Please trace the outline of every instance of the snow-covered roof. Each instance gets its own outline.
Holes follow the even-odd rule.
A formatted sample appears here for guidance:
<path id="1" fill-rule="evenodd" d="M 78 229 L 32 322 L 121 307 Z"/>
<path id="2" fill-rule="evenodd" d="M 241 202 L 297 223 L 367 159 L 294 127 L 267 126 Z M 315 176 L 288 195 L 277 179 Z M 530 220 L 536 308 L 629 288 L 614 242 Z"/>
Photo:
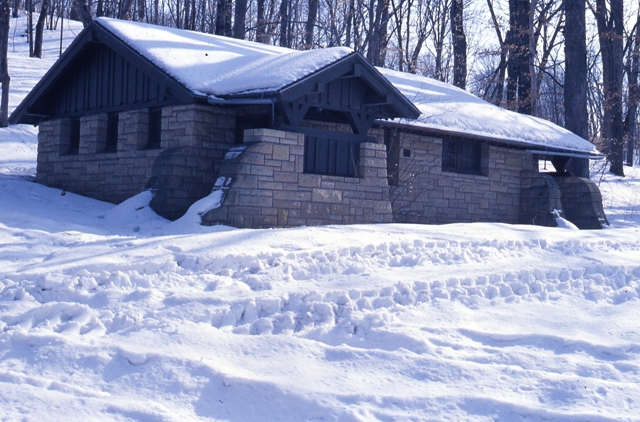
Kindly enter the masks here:
<path id="1" fill-rule="evenodd" d="M 99 17 L 96 21 L 145 57 L 195 93 L 216 96 L 272 92 L 283 88 L 353 53 L 350 48 L 340 47 L 304 51 L 297 51 L 285 48 L 230 38 L 134 22 Z M 550 148 L 585 153 L 598 154 L 593 144 L 546 120 L 512 112 L 493 105 L 465 91 L 448 84 L 420 76 L 379 68 L 380 72 L 411 101 L 418 107 L 422 114 L 416 121 L 404 119 L 399 121 L 403 123 L 439 131 L 444 131 L 519 144 L 542 149 Z"/>
<path id="2" fill-rule="evenodd" d="M 429 78 L 382 68 L 377 69 L 416 106 L 422 114 L 416 121 L 401 120 L 402 123 L 438 131 L 443 131 L 522 144 L 539 149 L 560 149 L 583 153 L 598 154 L 597 150 L 592 143 L 553 123 L 543 119 L 513 112 L 494 105 L 452 85 Z"/>
<path id="3" fill-rule="evenodd" d="M 99 17 L 96 21 L 131 47 L 195 93 L 217 96 L 276 91 L 309 75 L 352 53 L 351 49 L 343 47 L 301 51 L 231 38 L 135 22 Z"/>

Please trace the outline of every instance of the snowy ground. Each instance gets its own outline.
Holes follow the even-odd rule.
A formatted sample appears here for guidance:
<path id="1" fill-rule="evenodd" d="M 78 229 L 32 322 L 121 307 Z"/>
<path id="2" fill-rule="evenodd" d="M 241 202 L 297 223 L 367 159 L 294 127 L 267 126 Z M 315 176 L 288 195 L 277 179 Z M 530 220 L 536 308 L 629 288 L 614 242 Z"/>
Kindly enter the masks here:
<path id="1" fill-rule="evenodd" d="M 381 225 L 264 230 L 198 227 L 188 218 L 171 224 L 149 211 L 144 194 L 117 206 L 34 184 L 36 141 L 34 128 L 12 127 L 0 133 L 0 420 L 277 421 L 331 420 L 580 421 L 640 420 L 640 171 L 630 167 L 624 180 L 604 174 L 600 183 L 612 228 L 600 231 L 581 231 L 495 224 L 462 224 L 441 226 Z M 24 58 L 24 42 L 11 40 L 15 46 L 9 57 L 13 88 L 23 96 L 51 62 Z M 49 34 L 48 58 L 55 58 L 57 34 Z"/>

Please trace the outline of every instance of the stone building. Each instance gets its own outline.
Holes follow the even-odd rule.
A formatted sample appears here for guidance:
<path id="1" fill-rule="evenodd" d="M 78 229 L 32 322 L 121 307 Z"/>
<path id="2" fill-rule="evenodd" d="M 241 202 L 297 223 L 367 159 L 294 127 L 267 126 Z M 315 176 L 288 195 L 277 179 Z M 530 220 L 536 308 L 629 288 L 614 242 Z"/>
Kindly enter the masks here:
<path id="1" fill-rule="evenodd" d="M 562 211 L 582 228 L 599 228 L 605 220 L 598 189 L 589 179 L 575 177 L 564 170 L 569 160 L 596 158 L 599 152 L 588 142 L 546 121 L 502 110 L 456 88 L 426 78 L 372 67 L 361 55 L 343 47 L 301 52 L 250 42 L 139 23 L 100 18 L 89 25 L 13 113 L 11 123 L 39 124 L 37 182 L 117 204 L 149 188 L 154 192 L 151 207 L 166 218 L 177 219 L 196 201 L 211 194 L 218 198 L 218 205 L 202 215 L 202 223 L 254 228 L 392 222 L 433 224 L 477 221 L 555 225 L 553 210 Z M 553 162 L 554 172 L 540 173 L 539 161 Z"/>

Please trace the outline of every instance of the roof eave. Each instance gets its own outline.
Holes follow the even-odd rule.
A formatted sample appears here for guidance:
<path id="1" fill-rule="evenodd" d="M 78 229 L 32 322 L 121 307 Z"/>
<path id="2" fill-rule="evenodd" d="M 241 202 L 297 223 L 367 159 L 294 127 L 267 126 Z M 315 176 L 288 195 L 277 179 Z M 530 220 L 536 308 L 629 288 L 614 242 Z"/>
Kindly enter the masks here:
<path id="1" fill-rule="evenodd" d="M 583 150 L 568 148 L 543 146 L 539 144 L 523 141 L 518 141 L 507 138 L 487 136 L 469 133 L 452 129 L 433 128 L 424 126 L 419 126 L 407 123 L 403 123 L 392 121 L 377 120 L 375 124 L 382 126 L 390 126 L 421 133 L 427 136 L 455 136 L 462 137 L 514 147 L 519 149 L 528 150 L 532 153 L 542 154 L 545 153 L 549 155 L 568 153 L 584 155 L 584 158 L 599 159 L 604 156 L 597 151 L 593 152 Z"/>

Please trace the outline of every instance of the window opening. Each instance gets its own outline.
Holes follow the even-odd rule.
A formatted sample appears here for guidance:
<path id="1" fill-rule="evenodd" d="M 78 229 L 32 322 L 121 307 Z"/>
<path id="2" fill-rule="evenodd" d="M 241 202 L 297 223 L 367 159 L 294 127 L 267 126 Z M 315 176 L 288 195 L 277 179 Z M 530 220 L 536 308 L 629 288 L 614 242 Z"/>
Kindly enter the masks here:
<path id="1" fill-rule="evenodd" d="M 389 186 L 395 186 L 397 183 L 399 175 L 399 155 L 400 151 L 399 142 L 396 131 L 389 128 L 384 128 L 384 141 L 387 153 L 387 177 Z"/>
<path id="2" fill-rule="evenodd" d="M 71 121 L 69 147 L 67 154 L 79 154 L 80 134 L 81 125 L 80 118 L 72 118 Z"/>
<path id="3" fill-rule="evenodd" d="M 117 152 L 118 131 L 119 115 L 118 113 L 111 113 L 108 115 L 107 126 L 106 143 L 105 147 L 104 152 Z"/>
<path id="4" fill-rule="evenodd" d="M 147 149 L 159 149 L 161 146 L 161 133 L 162 113 L 162 109 L 159 107 L 149 109 L 148 121 L 147 144 Z"/>
<path id="5" fill-rule="evenodd" d="M 309 173 L 350 177 L 357 177 L 356 169 L 359 158 L 360 143 L 358 142 L 330 139 L 320 137 L 306 136 L 305 143 L 305 163 L 304 172 Z"/>
<path id="6" fill-rule="evenodd" d="M 482 143 L 465 139 L 455 138 L 443 138 L 442 161 L 442 170 L 445 171 L 470 174 L 482 174 L 481 168 L 482 162 Z"/>

